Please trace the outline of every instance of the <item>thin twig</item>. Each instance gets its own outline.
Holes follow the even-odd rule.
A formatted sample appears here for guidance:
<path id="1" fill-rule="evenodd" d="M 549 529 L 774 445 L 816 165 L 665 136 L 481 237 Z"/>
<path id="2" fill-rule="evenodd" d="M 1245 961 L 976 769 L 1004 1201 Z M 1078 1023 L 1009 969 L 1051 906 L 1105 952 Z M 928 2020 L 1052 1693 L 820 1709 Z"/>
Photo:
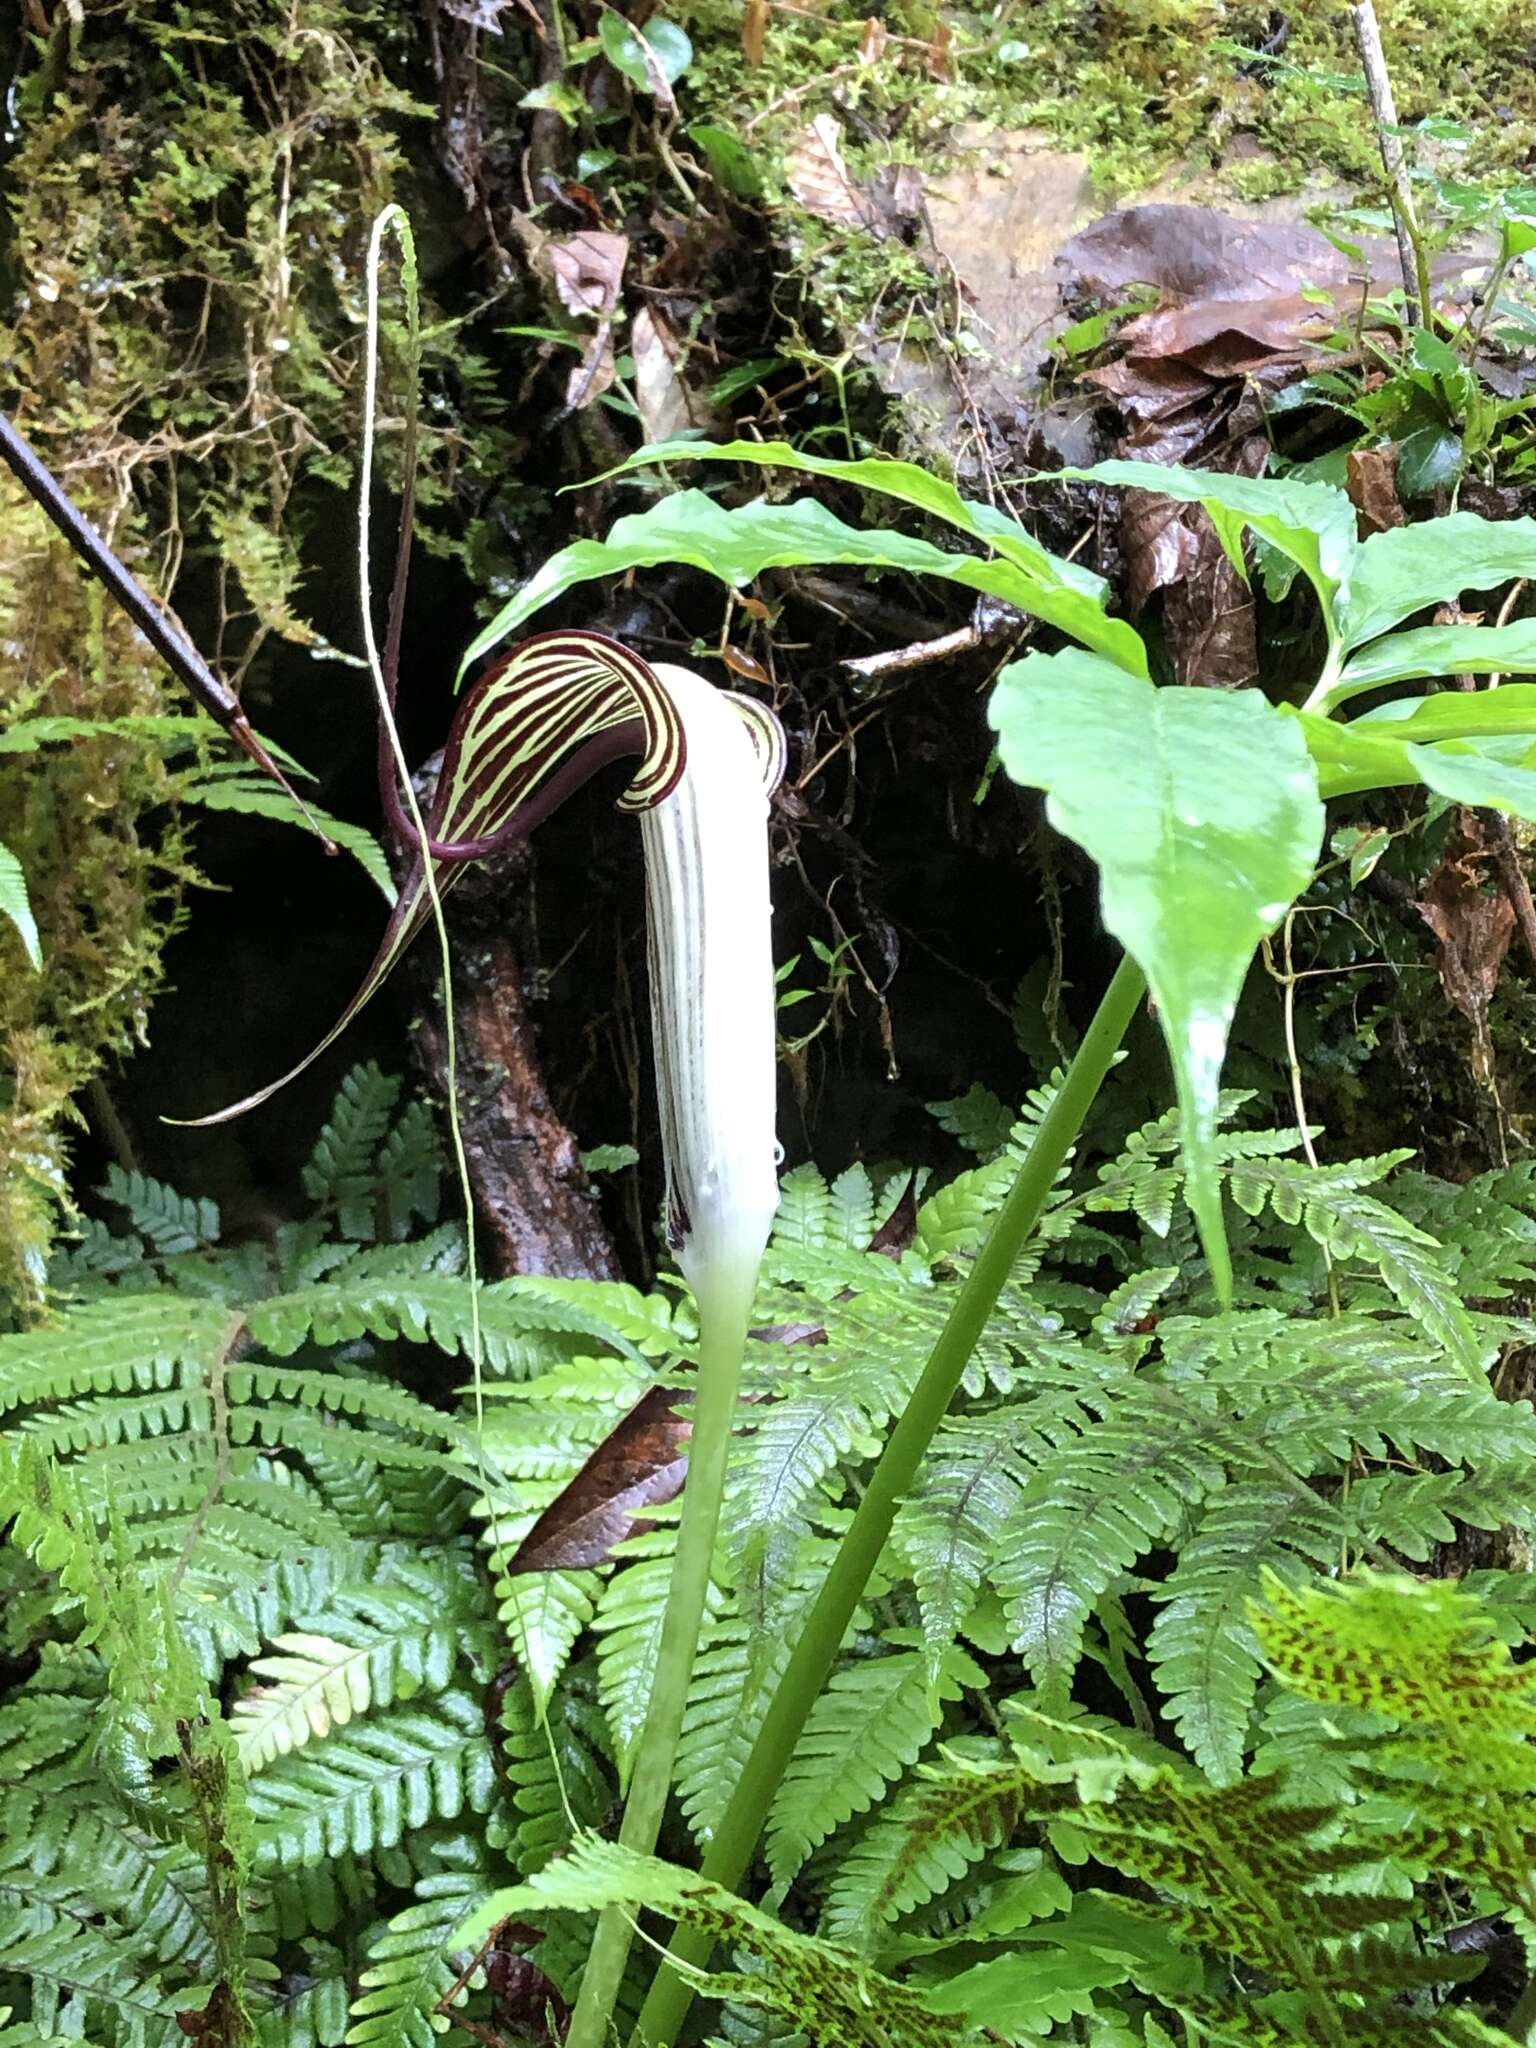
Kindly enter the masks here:
<path id="1" fill-rule="evenodd" d="M 988 611 L 979 603 L 969 622 L 954 631 L 897 648 L 881 650 L 873 654 L 845 660 L 840 666 L 867 682 L 902 673 L 975 650 L 1005 636 L 1023 622 L 1015 611 L 995 607 Z"/>
<path id="2" fill-rule="evenodd" d="M 235 1349 L 247 1330 L 243 1315 L 231 1318 L 220 1342 L 209 1359 L 207 1381 L 210 1410 L 210 1434 L 214 1449 L 213 1469 L 202 1497 L 188 1525 L 186 1536 L 168 1582 L 172 1597 L 177 1593 L 207 1522 L 222 1493 L 229 1471 L 231 1451 L 227 1374 Z"/>
<path id="3" fill-rule="evenodd" d="M 1376 123 L 1379 147 L 1387 180 L 1405 292 L 1408 324 L 1414 324 L 1416 315 L 1426 328 L 1432 327 L 1432 299 L 1427 255 L 1416 216 L 1390 78 L 1386 64 L 1373 0 L 1362 0 L 1351 9 L 1355 39 Z"/>

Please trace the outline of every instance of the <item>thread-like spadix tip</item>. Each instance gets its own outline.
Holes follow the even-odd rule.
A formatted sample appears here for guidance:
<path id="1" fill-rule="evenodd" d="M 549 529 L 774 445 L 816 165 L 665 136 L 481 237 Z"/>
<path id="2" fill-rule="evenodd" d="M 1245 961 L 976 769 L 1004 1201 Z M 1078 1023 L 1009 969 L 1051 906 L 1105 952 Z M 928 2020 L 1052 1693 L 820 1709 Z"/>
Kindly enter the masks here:
<path id="1" fill-rule="evenodd" d="M 523 644 L 460 702 L 426 824 L 429 842 L 401 889 L 377 955 L 356 995 L 327 1037 L 291 1073 L 199 1123 L 224 1122 L 263 1103 L 335 1042 L 432 915 L 425 861 L 441 897 L 458 878 L 466 855 L 526 830 L 621 747 L 640 756 L 623 805 L 639 811 L 645 853 L 656 1074 L 667 1169 L 668 1211 L 679 1262 L 696 1291 L 726 1281 L 750 1288 L 777 1207 L 774 996 L 768 879 L 767 798 L 783 773 L 784 737 L 773 711 L 672 665 L 652 667 L 604 636 L 572 632 L 544 635 Z"/>

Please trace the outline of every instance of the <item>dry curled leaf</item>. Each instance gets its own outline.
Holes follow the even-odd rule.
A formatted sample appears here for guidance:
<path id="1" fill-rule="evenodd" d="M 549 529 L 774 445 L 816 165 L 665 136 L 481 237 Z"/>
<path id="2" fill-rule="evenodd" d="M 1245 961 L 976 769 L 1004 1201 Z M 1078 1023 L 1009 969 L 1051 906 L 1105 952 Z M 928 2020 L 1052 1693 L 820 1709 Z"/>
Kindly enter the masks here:
<path id="1" fill-rule="evenodd" d="M 1438 967 L 1443 991 L 1451 1003 L 1471 1024 L 1473 1036 L 1472 1069 L 1475 1080 L 1486 1087 L 1493 1078 L 1493 1050 L 1487 1017 L 1516 922 L 1514 909 L 1505 894 L 1489 890 L 1483 870 L 1483 846 L 1475 818 L 1465 813 L 1463 849 L 1441 863 L 1417 906 L 1439 945 Z"/>
<path id="2" fill-rule="evenodd" d="M 1158 203 L 1117 210 L 1090 225 L 1063 245 L 1056 258 L 1065 294 L 1111 305 L 1138 286 L 1151 286 L 1175 303 L 1209 300 L 1247 302 L 1292 297 L 1306 289 L 1339 287 L 1350 280 L 1350 260 L 1314 229 L 1301 225 L 1238 219 L 1210 208 Z"/>
<path id="3" fill-rule="evenodd" d="M 767 669 L 759 659 L 745 650 L 727 643 L 720 649 L 720 660 L 734 674 L 752 682 L 771 687 L 772 679 Z"/>
<path id="4" fill-rule="evenodd" d="M 1378 447 L 1351 450 L 1347 456 L 1346 490 L 1352 504 L 1356 507 L 1359 538 L 1363 540 L 1373 535 L 1408 523 L 1396 488 L 1397 446 L 1390 443 Z"/>
<path id="5" fill-rule="evenodd" d="M 720 413 L 688 385 L 683 373 L 684 351 L 677 331 L 661 312 L 648 305 L 635 314 L 630 332 L 630 351 L 635 364 L 634 392 L 647 441 L 662 442 L 690 430 L 721 425 Z"/>
<path id="6" fill-rule="evenodd" d="M 889 32 L 885 25 L 878 17 L 870 16 L 865 20 L 859 51 L 859 60 L 862 64 L 871 65 L 880 61 L 889 42 Z"/>
<path id="7" fill-rule="evenodd" d="M 540 1516 L 514 1553 L 507 1570 L 512 1574 L 591 1567 L 606 1561 L 616 1544 L 643 1526 L 643 1509 L 672 1500 L 682 1489 L 687 1472 L 686 1444 L 692 1425 L 674 1411 L 688 1398 L 671 1387 L 652 1387 L 588 1457 L 581 1469 Z"/>
<path id="8" fill-rule="evenodd" d="M 630 245 L 623 235 L 598 231 L 586 231 L 545 245 L 544 254 L 549 264 L 561 304 L 574 315 L 596 319 L 598 326 L 581 360 L 567 382 L 566 405 L 577 411 L 611 387 L 615 373 L 611 331 Z"/>
<path id="9" fill-rule="evenodd" d="M 611 314 L 616 306 L 629 250 L 628 240 L 622 235 L 598 231 L 587 231 L 546 244 L 544 253 L 554 277 L 557 292 L 563 306 L 572 314 L 603 318 Z"/>
<path id="10" fill-rule="evenodd" d="M 871 221 L 869 203 L 849 172 L 842 153 L 840 128 L 834 116 L 823 112 L 793 140 L 785 160 L 786 182 L 803 208 L 818 218 L 845 225 L 867 226 Z"/>
<path id="11" fill-rule="evenodd" d="M 502 33 L 501 15 L 510 0 L 439 0 L 444 12 L 452 18 L 470 27 L 494 34 Z"/>
<path id="12" fill-rule="evenodd" d="M 826 1345 L 829 1341 L 824 1325 L 808 1321 L 753 1327 L 748 1334 L 754 1341 L 790 1347 L 804 1345 Z"/>

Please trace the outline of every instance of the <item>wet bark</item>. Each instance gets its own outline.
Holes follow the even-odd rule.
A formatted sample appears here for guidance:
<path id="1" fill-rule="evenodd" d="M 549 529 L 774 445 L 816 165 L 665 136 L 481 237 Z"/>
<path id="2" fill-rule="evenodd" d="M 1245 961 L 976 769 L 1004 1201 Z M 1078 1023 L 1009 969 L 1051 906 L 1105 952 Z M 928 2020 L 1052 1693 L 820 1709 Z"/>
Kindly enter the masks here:
<path id="1" fill-rule="evenodd" d="M 525 994 L 517 931 L 517 905 L 527 898 L 532 852 L 524 845 L 472 864 L 444 901 L 453 972 L 457 1105 L 481 1235 L 483 1265 L 492 1278 L 524 1273 L 605 1279 L 620 1277 L 620 1267 L 572 1133 L 550 1103 Z M 427 933 L 412 953 L 422 999 L 413 1038 L 415 1056 L 435 1096 L 448 1094 L 447 1038 L 441 993 L 438 947 Z M 436 764 L 417 781 L 430 787 Z"/>

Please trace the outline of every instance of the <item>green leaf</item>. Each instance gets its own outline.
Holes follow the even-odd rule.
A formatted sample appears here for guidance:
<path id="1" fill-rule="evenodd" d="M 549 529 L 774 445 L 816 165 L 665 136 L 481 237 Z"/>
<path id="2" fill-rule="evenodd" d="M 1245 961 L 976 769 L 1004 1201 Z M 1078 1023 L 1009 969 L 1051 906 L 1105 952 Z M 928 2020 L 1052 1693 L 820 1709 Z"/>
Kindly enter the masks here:
<path id="1" fill-rule="evenodd" d="M 1488 728 L 1483 739 L 1457 738 L 1416 744 L 1395 735 L 1410 724 L 1408 719 L 1359 720 L 1346 726 L 1312 714 L 1296 714 L 1318 770 L 1320 790 L 1325 799 L 1386 788 L 1421 785 L 1452 801 L 1472 806 L 1498 809 L 1523 818 L 1536 818 L 1536 736 L 1528 727 L 1524 712 L 1516 709 L 1517 731 L 1499 733 L 1502 690 L 1492 693 L 1449 693 L 1423 702 L 1423 711 L 1414 710 L 1412 729 L 1429 735 L 1447 726 L 1466 726 L 1474 721 L 1469 707 L 1488 700 Z M 1526 686 L 1509 686 L 1509 694 L 1523 693 Z"/>
<path id="2" fill-rule="evenodd" d="M 1351 656 L 1327 698 L 1334 705 L 1376 687 L 1413 678 L 1489 672 L 1536 674 L 1536 621 L 1524 621 L 1502 627 L 1432 626 L 1383 637 Z"/>
<path id="3" fill-rule="evenodd" d="M 1046 790 L 1050 822 L 1090 853 L 1100 867 L 1104 921 L 1146 972 L 1174 1063 L 1192 1210 L 1198 1220 L 1219 1292 L 1228 1292 L 1230 1276 L 1214 1153 L 1220 1072 L 1233 1011 L 1254 950 L 1310 880 L 1325 824 L 1314 768 L 1291 721 L 1257 693 L 1156 688 L 1088 654 L 1070 651 L 1056 656 L 1031 655 L 1005 669 L 989 706 L 1005 767 L 1017 782 Z"/>
<path id="4" fill-rule="evenodd" d="M 1490 590 L 1513 578 L 1536 575 L 1536 520 L 1526 518 L 1492 523 L 1470 513 L 1455 513 L 1417 525 L 1398 528 L 1371 537 L 1358 548 L 1340 621 L 1345 645 L 1354 648 L 1377 637 L 1416 611 L 1460 597 L 1467 590 Z"/>
<path id="5" fill-rule="evenodd" d="M 1524 819 L 1536 819 L 1536 743 L 1518 738 L 1505 742 L 1519 757 L 1514 760 L 1499 758 L 1497 740 L 1478 744 L 1462 739 L 1436 745 L 1411 747 L 1409 751 L 1426 787 L 1459 804 L 1496 809 Z"/>
<path id="6" fill-rule="evenodd" d="M 685 132 L 702 153 L 717 183 L 731 195 L 745 199 L 760 198 L 763 192 L 763 180 L 756 159 L 734 131 L 716 123 L 701 121 L 690 124 Z"/>
<path id="7" fill-rule="evenodd" d="M 663 563 L 686 562 L 741 590 L 769 567 L 839 563 L 932 576 L 996 597 L 1081 639 L 1133 673 L 1146 673 L 1145 648 L 1130 626 L 1105 616 L 1100 602 L 1071 581 L 1001 554 L 989 559 L 946 551 L 920 538 L 885 529 L 855 530 L 814 499 L 779 505 L 761 499 L 731 511 L 696 489 L 665 497 L 645 512 L 618 519 L 605 541 L 578 540 L 551 557 L 470 644 L 461 664 L 461 673 L 545 605 L 577 584 Z"/>
<path id="8" fill-rule="evenodd" d="M 1426 424 L 1406 434 L 1398 444 L 1397 485 L 1403 495 L 1410 498 L 1426 496 L 1437 490 L 1448 490 L 1462 473 L 1465 459 L 1462 438 L 1452 429 L 1440 424 Z"/>
<path id="9" fill-rule="evenodd" d="M 1318 773 L 1319 790 L 1324 800 L 1384 788 L 1413 785 L 1423 780 L 1414 762 L 1414 749 L 1384 728 L 1360 720 L 1347 725 L 1317 713 L 1292 711 Z"/>
<path id="10" fill-rule="evenodd" d="M 1345 493 L 1327 485 L 1295 479 L 1249 478 L 1114 459 L 1086 468 L 1059 471 L 1062 478 L 1138 488 L 1180 501 L 1199 503 L 1209 514 L 1229 556 L 1241 570 L 1240 534 L 1244 528 L 1254 533 L 1302 569 L 1318 595 L 1331 641 L 1336 637 L 1338 610 L 1360 553 L 1354 508 Z"/>
<path id="11" fill-rule="evenodd" d="M 1512 735 L 1536 746 L 1536 684 L 1511 684 L 1481 691 L 1449 690 L 1417 697 L 1392 700 L 1365 713 L 1348 728 L 1354 732 L 1378 733 L 1393 740 L 1424 744 L 1450 740 L 1471 740 Z"/>
<path id="12" fill-rule="evenodd" d="M 609 62 L 639 90 L 655 93 L 659 85 L 664 91 L 686 72 L 693 60 L 693 47 L 686 33 L 673 22 L 657 18 L 647 21 L 642 32 L 634 28 L 618 14 L 609 10 L 603 15 L 598 28 L 603 51 Z"/>
<path id="13" fill-rule="evenodd" d="M 189 785 L 181 794 L 181 801 L 207 809 L 259 816 L 308 829 L 308 821 L 290 796 L 270 783 L 241 775 L 227 778 L 215 777 Z M 393 906 L 396 893 L 383 850 L 375 839 L 362 828 L 335 818 L 315 805 L 307 806 L 310 816 L 332 840 L 355 858 Z"/>
<path id="14" fill-rule="evenodd" d="M 1147 674 L 1145 649 L 1138 635 L 1125 623 L 1104 618 L 1109 586 L 1095 573 L 1051 554 L 1023 525 L 991 505 L 964 499 L 948 481 L 917 465 L 881 456 L 851 460 L 816 456 L 788 444 L 738 441 L 716 444 L 684 439 L 645 447 L 626 461 L 613 475 L 671 461 L 698 460 L 723 461 L 814 475 L 886 496 L 930 515 L 995 551 L 1038 587 L 1033 600 L 988 584 L 974 585 L 1048 621 L 1137 674 Z"/>
<path id="15" fill-rule="evenodd" d="M 18 934 L 31 966 L 40 972 L 42 965 L 42 954 L 38 930 L 31 908 L 24 875 L 19 859 L 0 843 L 0 915 L 8 919 Z"/>

